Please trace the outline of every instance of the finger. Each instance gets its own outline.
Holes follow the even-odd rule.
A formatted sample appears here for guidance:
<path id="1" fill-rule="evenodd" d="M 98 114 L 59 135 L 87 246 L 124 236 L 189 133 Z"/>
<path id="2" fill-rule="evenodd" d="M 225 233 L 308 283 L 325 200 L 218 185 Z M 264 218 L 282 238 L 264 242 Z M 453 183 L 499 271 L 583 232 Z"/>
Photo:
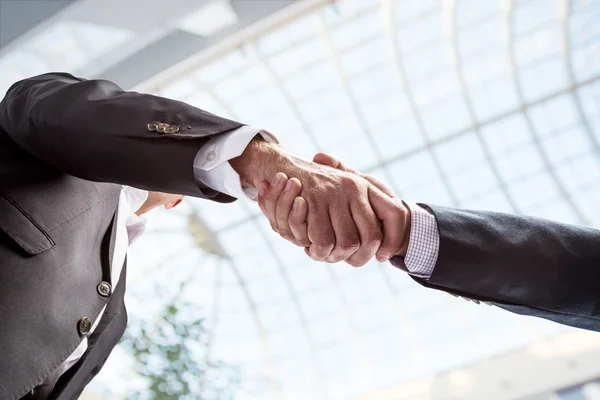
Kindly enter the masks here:
<path id="1" fill-rule="evenodd" d="M 287 182 L 283 190 L 278 199 L 276 206 L 276 218 L 278 230 L 280 235 L 287 240 L 294 242 L 294 236 L 289 225 L 289 217 L 293 207 L 294 199 L 300 194 L 302 187 L 301 182 L 296 178 L 290 178 Z"/>
<path id="2" fill-rule="evenodd" d="M 324 153 L 317 153 L 313 158 L 313 162 L 323 165 L 329 166 L 329 167 L 348 172 L 353 173 L 357 173 L 355 170 L 345 165 L 339 160 L 331 155 Z"/>
<path id="3" fill-rule="evenodd" d="M 371 175 L 363 174 L 358 174 L 362 177 L 368 181 L 387 195 L 391 197 L 396 197 L 396 195 L 392 188 L 388 185 L 382 180 L 377 177 Z"/>
<path id="4" fill-rule="evenodd" d="M 342 162 L 331 155 L 324 153 L 317 153 L 313 158 L 313 162 L 347 172 L 353 173 L 362 177 L 371 183 L 378 188 L 383 192 L 389 196 L 395 197 L 395 194 L 391 187 L 384 182 L 380 179 L 374 176 L 360 173 L 357 171 L 343 164 Z"/>
<path id="5" fill-rule="evenodd" d="M 304 251 L 308 256 L 312 258 L 310 251 L 310 247 L 306 247 L 305 246 Z"/>
<path id="6" fill-rule="evenodd" d="M 403 205 L 399 202 L 395 201 L 375 187 L 369 187 L 369 201 L 378 219 L 382 221 L 383 229 L 383 240 L 376 254 L 378 260 L 382 262 L 386 261 L 399 252 L 403 244 L 404 237 L 404 233 L 407 228 L 406 223 L 407 211 Z"/>
<path id="7" fill-rule="evenodd" d="M 269 187 L 265 193 L 265 199 L 264 203 L 265 207 L 265 214 L 271 223 L 272 228 L 276 231 L 279 232 L 277 224 L 276 213 L 276 208 L 278 199 L 284 188 L 288 180 L 287 176 L 283 173 L 279 171 L 274 177 Z"/>
<path id="8" fill-rule="evenodd" d="M 308 211 L 308 206 L 303 197 L 297 197 L 294 201 L 293 207 L 289 217 L 289 225 L 295 240 L 294 240 L 297 245 L 307 248 L 311 245 L 311 243 L 308 237 L 308 226 L 306 222 Z"/>
<path id="9" fill-rule="evenodd" d="M 373 209 L 369 202 L 368 195 L 364 196 L 360 196 L 351 203 L 351 212 L 359 233 L 361 247 L 346 261 L 351 265 L 357 267 L 365 265 L 370 260 L 374 257 L 382 242 L 382 236 L 381 225 Z"/>
<path id="10" fill-rule="evenodd" d="M 326 153 L 317 153 L 313 158 L 313 162 L 333 168 L 337 169 L 339 164 L 340 164 L 340 161 L 331 155 L 330 155 Z"/>
<path id="11" fill-rule="evenodd" d="M 265 206 L 265 194 L 269 186 L 269 184 L 267 181 L 263 181 L 259 184 L 258 189 L 258 201 L 259 209 L 260 207 L 262 213 L 268 218 Z"/>
<path id="12" fill-rule="evenodd" d="M 350 209 L 350 205 L 344 207 L 340 205 L 336 206 L 334 205 L 329 211 L 331 218 L 331 222 L 335 235 L 335 246 L 330 254 L 326 259 L 327 262 L 333 263 L 345 260 L 349 258 L 361 248 L 361 240 Z"/>
<path id="13" fill-rule="evenodd" d="M 329 256 L 335 245 L 335 234 L 332 227 L 327 206 L 321 204 L 317 202 L 307 204 L 310 211 L 307 218 L 308 230 L 308 237 L 311 244 L 309 250 L 310 257 L 317 261 L 323 261 Z"/>

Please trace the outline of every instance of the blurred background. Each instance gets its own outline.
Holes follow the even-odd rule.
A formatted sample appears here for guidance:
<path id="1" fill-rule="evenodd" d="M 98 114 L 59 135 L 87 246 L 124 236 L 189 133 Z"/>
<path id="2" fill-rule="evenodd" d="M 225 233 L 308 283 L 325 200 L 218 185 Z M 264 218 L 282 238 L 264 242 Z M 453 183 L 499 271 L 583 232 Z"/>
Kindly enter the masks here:
<path id="1" fill-rule="evenodd" d="M 600 225 L 600 0 L 36 0 L 0 0 L 0 94 L 18 79 L 49 71 L 67 71 L 82 77 L 110 79 L 124 88 L 181 100 L 216 114 L 272 131 L 292 151 L 310 158 L 317 151 L 329 151 L 353 167 L 382 177 L 405 199 L 442 205 L 528 214 L 593 227 Z M 146 233 L 130 249 L 127 303 L 129 312 L 128 332 L 97 378 L 88 387 L 82 399 L 386 400 L 415 399 L 475 399 L 580 400 L 600 398 L 600 335 L 523 317 L 423 288 L 390 265 L 374 262 L 362 268 L 316 263 L 272 232 L 256 205 L 245 199 L 226 206 L 188 198 L 176 211 L 152 214 Z"/>

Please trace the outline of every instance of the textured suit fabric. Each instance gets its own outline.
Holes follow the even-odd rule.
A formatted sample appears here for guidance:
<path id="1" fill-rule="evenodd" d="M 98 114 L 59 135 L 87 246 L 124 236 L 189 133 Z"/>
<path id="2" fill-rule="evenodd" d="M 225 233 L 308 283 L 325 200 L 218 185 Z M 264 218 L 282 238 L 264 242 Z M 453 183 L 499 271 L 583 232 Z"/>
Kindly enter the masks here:
<path id="1" fill-rule="evenodd" d="M 85 387 L 100 370 L 109 356 L 111 351 L 118 342 L 123 334 L 127 323 L 127 314 L 123 299 L 126 286 L 125 278 L 126 266 L 124 266 L 119 282 L 111 299 L 108 303 L 99 324 L 94 332 L 88 339 L 88 348 L 80 360 L 59 379 L 49 400 L 68 400 L 78 398 Z"/>
<path id="2" fill-rule="evenodd" d="M 122 184 L 149 190 L 190 195 L 225 202 L 234 200 L 195 181 L 193 173 L 193 160 L 199 148 L 212 136 L 240 127 L 240 123 L 224 119 L 182 103 L 154 96 L 123 91 L 113 83 L 101 80 L 85 81 L 66 74 L 52 73 L 31 78 L 14 84 L 0 104 L 0 321 L 0 399 L 17 399 L 29 392 L 70 355 L 81 341 L 77 322 L 84 316 L 93 322 L 109 299 L 98 294 L 97 285 L 103 281 L 110 282 L 109 249 L 113 236 L 111 228 Z M 110 321 L 101 320 L 102 329 L 89 338 L 94 343 L 80 364 L 87 364 L 72 376 L 79 384 L 62 383 L 66 399 L 78 393 L 100 367 L 122 333 L 125 314 L 120 293 L 117 289 L 107 308 L 115 317 Z M 147 123 L 158 121 L 180 126 L 180 133 L 167 135 L 148 131 Z"/>
<path id="3" fill-rule="evenodd" d="M 600 231 L 593 229 L 568 225 L 543 219 L 489 212 L 460 210 L 420 204 L 435 215 L 439 231 L 440 243 L 438 259 L 430 279 L 413 278 L 418 282 L 427 287 L 446 291 L 464 297 L 492 303 L 507 310 L 520 314 L 541 317 L 563 324 L 600 332 Z"/>

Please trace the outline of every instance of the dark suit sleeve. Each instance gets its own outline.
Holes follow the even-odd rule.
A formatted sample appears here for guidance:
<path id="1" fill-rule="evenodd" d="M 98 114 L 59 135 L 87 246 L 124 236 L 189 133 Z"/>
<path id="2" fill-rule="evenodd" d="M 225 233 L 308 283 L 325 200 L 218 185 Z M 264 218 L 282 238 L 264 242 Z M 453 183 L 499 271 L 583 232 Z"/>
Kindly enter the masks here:
<path id="1" fill-rule="evenodd" d="M 58 170 L 87 180 L 122 184 L 149 190 L 212 198 L 218 201 L 232 201 L 230 197 L 212 190 L 201 182 L 196 182 L 193 171 L 193 161 L 199 149 L 212 136 L 238 128 L 243 124 L 219 117 L 181 102 L 150 95 L 124 91 L 115 84 L 104 80 L 83 80 L 63 73 L 50 73 L 23 80 L 15 84 L 10 88 L 0 106 L 0 125 L 17 145 L 35 158 Z M 153 120 L 179 126 L 178 134 L 161 134 L 149 131 L 147 127 Z"/>
<path id="2" fill-rule="evenodd" d="M 521 314 L 541 317 L 571 326 L 600 331 L 600 231 L 581 227 L 573 226 L 542 219 L 489 212 L 458 210 L 434 206 L 421 205 L 434 214 L 437 221 L 440 238 L 439 255 L 432 276 L 427 280 L 415 278 L 416 281 L 427 287 L 438 289 L 469 298 L 492 303 L 502 308 Z"/>

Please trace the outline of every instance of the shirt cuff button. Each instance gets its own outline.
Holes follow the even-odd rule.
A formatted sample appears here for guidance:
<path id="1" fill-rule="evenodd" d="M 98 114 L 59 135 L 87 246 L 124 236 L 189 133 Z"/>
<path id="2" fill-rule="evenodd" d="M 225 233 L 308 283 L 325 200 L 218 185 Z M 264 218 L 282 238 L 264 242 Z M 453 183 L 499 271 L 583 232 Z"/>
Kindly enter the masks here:
<path id="1" fill-rule="evenodd" d="M 208 151 L 206 158 L 208 161 L 212 161 L 216 159 L 216 153 L 214 151 L 210 151 L 209 153 Z"/>

